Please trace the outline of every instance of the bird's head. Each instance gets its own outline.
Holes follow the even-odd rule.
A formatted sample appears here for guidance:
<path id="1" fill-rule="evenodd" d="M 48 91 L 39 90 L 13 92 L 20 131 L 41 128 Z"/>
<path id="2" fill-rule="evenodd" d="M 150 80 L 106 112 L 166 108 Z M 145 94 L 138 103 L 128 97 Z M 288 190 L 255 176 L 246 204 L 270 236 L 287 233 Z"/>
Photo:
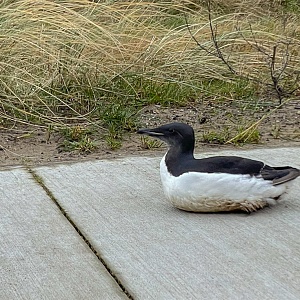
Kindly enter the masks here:
<path id="1" fill-rule="evenodd" d="M 141 129 L 136 132 L 140 134 L 143 134 L 157 138 L 167 143 L 171 147 L 176 147 L 181 148 L 182 152 L 190 151 L 194 151 L 194 144 L 195 140 L 194 135 L 194 131 L 192 127 L 186 124 L 182 123 L 172 123 L 168 124 L 152 129 Z"/>

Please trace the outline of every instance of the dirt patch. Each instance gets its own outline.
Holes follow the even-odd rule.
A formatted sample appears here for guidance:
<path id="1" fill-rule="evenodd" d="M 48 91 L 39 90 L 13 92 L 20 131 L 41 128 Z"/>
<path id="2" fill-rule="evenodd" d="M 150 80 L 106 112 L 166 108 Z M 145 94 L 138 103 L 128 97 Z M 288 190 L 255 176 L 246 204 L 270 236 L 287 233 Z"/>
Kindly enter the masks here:
<path id="1" fill-rule="evenodd" d="M 113 158 L 128 155 L 151 155 L 166 151 L 166 145 L 153 149 L 145 149 L 140 136 L 134 133 L 129 133 L 124 136 L 121 149 L 115 150 L 109 149 L 103 138 L 103 133 L 95 136 L 98 147 L 93 153 L 87 154 L 76 151 L 68 152 L 62 151 L 61 146 L 63 139 L 62 135 L 58 133 L 49 134 L 40 128 L 35 129 L 19 126 L 11 129 L 1 129 L 0 134 L 0 166 L 31 165 L 38 165 L 56 162 L 76 161 L 90 159 Z M 241 147 L 241 145 L 223 145 L 211 143 L 203 142 L 205 134 L 210 133 L 235 135 L 238 131 L 269 113 L 275 106 L 262 106 L 258 109 L 247 107 L 247 104 L 237 106 L 233 103 L 216 103 L 205 102 L 182 108 L 165 108 L 158 105 L 144 108 L 140 113 L 139 118 L 141 126 L 149 128 L 172 122 L 184 122 L 190 124 L 195 129 L 196 137 L 196 152 Z M 259 144 L 244 144 L 243 148 L 287 146 L 300 146 L 300 100 L 289 103 L 272 113 L 261 122 L 258 129 L 260 138 Z"/>

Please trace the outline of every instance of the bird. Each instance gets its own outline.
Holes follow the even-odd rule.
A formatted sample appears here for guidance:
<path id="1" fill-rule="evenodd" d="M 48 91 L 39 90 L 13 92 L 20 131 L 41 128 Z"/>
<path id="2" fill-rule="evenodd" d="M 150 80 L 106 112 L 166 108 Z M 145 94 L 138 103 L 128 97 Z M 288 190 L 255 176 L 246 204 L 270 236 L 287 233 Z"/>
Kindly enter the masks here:
<path id="1" fill-rule="evenodd" d="M 276 202 L 282 194 L 284 194 L 291 183 L 295 179 L 300 175 L 300 170 L 296 168 L 288 166 L 278 167 L 272 167 L 260 161 L 236 156 L 215 156 L 199 159 L 194 158 L 195 136 L 193 128 L 187 124 L 175 122 L 151 129 L 140 129 L 136 133 L 147 135 L 161 140 L 168 144 L 168 149 L 160 163 L 160 175 L 164 193 L 173 206 L 179 209 L 192 212 L 219 212 L 242 211 L 249 213 L 254 212 Z"/>

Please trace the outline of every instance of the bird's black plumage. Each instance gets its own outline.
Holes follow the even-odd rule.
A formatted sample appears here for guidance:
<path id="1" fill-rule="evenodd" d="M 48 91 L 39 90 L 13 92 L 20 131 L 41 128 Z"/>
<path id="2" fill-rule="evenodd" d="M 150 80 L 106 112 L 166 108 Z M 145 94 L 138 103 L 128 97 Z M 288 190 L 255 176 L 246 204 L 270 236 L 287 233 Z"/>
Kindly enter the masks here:
<path id="1" fill-rule="evenodd" d="M 189 172 L 216 173 L 241 174 L 242 175 L 259 176 L 266 180 L 272 181 L 274 186 L 294 179 L 300 175 L 300 170 L 289 166 L 279 167 L 272 167 L 267 165 L 260 161 L 234 156 L 221 156 L 199 159 L 195 159 L 193 154 L 194 150 L 195 140 L 193 128 L 186 124 L 180 123 L 172 123 L 152 129 L 142 129 L 137 132 L 141 134 L 144 134 L 158 138 L 164 141 L 169 145 L 169 149 L 166 155 L 165 160 L 168 170 L 172 175 L 177 177 L 184 173 Z"/>

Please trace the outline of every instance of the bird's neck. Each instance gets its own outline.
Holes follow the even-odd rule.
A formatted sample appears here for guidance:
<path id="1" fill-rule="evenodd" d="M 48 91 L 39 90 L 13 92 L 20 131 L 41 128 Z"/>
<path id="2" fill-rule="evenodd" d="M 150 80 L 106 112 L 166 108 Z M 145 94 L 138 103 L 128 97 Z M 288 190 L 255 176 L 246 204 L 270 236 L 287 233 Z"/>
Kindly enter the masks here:
<path id="1" fill-rule="evenodd" d="M 166 155 L 166 162 L 170 161 L 171 160 L 175 161 L 179 160 L 183 157 L 187 158 L 194 159 L 194 157 L 193 153 L 194 149 L 193 147 L 191 148 L 186 149 L 179 146 L 171 146 L 168 151 Z"/>
<path id="2" fill-rule="evenodd" d="M 185 167 L 188 162 L 190 163 L 195 159 L 193 155 L 193 150 L 188 151 L 184 151 L 183 152 L 181 148 L 171 147 L 170 147 L 166 155 L 165 156 L 165 163 L 169 173 L 174 176 L 180 176 Z"/>

